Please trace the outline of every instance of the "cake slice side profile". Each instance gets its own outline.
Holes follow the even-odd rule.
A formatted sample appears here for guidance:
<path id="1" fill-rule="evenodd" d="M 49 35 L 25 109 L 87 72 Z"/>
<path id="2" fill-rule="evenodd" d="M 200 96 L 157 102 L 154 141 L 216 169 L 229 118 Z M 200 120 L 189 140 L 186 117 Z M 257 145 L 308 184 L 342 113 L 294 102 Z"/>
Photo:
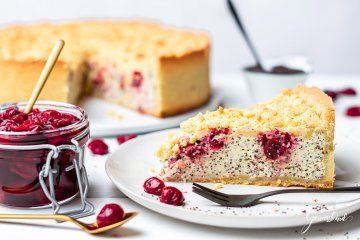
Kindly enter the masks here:
<path id="1" fill-rule="evenodd" d="M 300 85 L 293 89 L 285 89 L 279 95 L 265 103 L 241 110 L 220 108 L 216 111 L 198 115 L 182 123 L 180 131 L 170 135 L 167 141 L 161 145 L 156 154 L 160 158 L 163 168 L 160 176 L 166 181 L 197 182 L 214 182 L 279 186 L 301 186 L 306 187 L 329 188 L 333 187 L 334 177 L 334 148 L 333 144 L 334 134 L 334 107 L 331 99 L 318 88 L 310 88 Z"/>

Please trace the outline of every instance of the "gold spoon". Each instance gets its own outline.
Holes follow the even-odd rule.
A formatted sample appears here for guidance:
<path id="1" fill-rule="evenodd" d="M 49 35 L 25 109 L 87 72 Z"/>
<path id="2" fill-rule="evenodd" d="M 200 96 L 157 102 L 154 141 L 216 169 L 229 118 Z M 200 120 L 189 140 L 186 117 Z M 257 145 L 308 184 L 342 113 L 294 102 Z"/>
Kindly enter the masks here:
<path id="1" fill-rule="evenodd" d="M 130 213 L 125 213 L 124 219 L 116 223 L 103 227 L 97 227 L 96 223 L 92 223 L 88 224 L 77 220 L 66 215 L 58 215 L 36 214 L 0 214 L 0 219 L 22 219 L 43 220 L 50 220 L 65 221 L 73 223 L 79 227 L 81 229 L 90 234 L 97 234 L 111 230 L 120 226 L 124 224 L 130 220 L 138 214 L 137 212 L 128 212 Z"/>
<path id="2" fill-rule="evenodd" d="M 25 113 L 30 113 L 34 105 L 42 90 L 45 85 L 46 82 L 49 77 L 51 72 L 53 69 L 62 50 L 65 44 L 64 40 L 59 40 L 55 45 L 53 48 L 51 53 L 43 69 L 34 89 L 28 103 L 24 112 Z"/>

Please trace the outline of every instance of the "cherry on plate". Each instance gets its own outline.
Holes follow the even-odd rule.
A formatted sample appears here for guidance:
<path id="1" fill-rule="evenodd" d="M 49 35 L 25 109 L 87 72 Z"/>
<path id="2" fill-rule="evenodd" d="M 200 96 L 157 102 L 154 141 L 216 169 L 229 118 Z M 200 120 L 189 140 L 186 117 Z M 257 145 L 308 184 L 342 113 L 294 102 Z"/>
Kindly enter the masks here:
<path id="1" fill-rule="evenodd" d="M 346 115 L 350 117 L 360 117 L 360 106 L 352 106 L 354 107 L 349 107 L 346 111 Z"/>
<path id="2" fill-rule="evenodd" d="M 160 202 L 161 202 L 172 205 L 179 206 L 183 204 L 184 200 L 184 198 L 182 192 L 178 189 L 174 187 L 170 186 L 166 187 L 165 186 L 162 190 L 160 198 Z"/>
<path id="3" fill-rule="evenodd" d="M 348 95 L 355 96 L 357 94 L 355 89 L 351 88 L 348 88 L 344 89 L 338 92 L 340 94 L 344 95 Z"/>
<path id="4" fill-rule="evenodd" d="M 330 98 L 331 96 L 332 100 L 336 100 L 338 93 L 334 91 L 329 90 L 325 90 L 324 93 L 326 93 Z"/>
<path id="5" fill-rule="evenodd" d="M 156 195 L 160 196 L 162 191 L 162 190 L 165 186 L 164 182 L 158 178 L 154 177 L 151 177 L 144 182 L 143 187 L 145 192 Z"/>
<path id="6" fill-rule="evenodd" d="M 129 135 L 121 136 L 117 137 L 117 140 L 118 144 L 123 144 L 125 142 L 137 137 L 137 135 L 131 134 L 133 135 Z"/>

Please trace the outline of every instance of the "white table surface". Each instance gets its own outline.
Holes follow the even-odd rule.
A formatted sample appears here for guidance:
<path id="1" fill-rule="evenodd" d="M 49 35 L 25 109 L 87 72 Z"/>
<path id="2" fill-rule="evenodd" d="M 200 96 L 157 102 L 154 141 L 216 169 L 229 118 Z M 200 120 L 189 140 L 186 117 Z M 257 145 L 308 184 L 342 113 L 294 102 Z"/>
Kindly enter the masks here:
<path id="1" fill-rule="evenodd" d="M 0 221 L 0 239 L 68 239 L 99 239 L 103 238 L 110 239 L 122 237 L 132 239 L 164 239 L 169 240 L 188 239 L 360 239 L 360 211 L 351 214 L 352 221 L 324 223 L 313 225 L 306 234 L 301 234 L 301 227 L 278 229 L 260 229 L 256 230 L 240 229 L 229 229 L 198 225 L 176 220 L 159 214 L 145 208 L 127 198 L 115 187 L 107 177 L 104 167 L 106 156 L 95 156 L 88 153 L 86 159 L 86 166 L 89 174 L 90 188 L 89 196 L 97 211 L 106 203 L 114 202 L 120 204 L 127 211 L 137 211 L 141 213 L 122 227 L 102 235 L 92 236 L 79 230 L 74 226 L 68 223 L 57 224 L 51 221 L 22 221 L 20 225 L 9 222 Z M 227 94 L 223 97 L 225 106 L 242 107 L 250 104 L 249 95 L 241 74 L 219 74 L 214 77 L 214 85 Z M 360 76 L 322 76 L 312 75 L 307 84 L 336 89 L 347 86 L 352 86 L 360 93 Z M 342 115 L 345 107 L 356 103 L 360 106 L 360 97 L 339 99 L 336 103 L 337 117 L 337 128 L 347 131 L 354 136 L 360 136 L 360 120 L 347 121 L 346 124 L 340 124 L 344 121 Z M 36 210 L 25 210 L 0 207 L 0 213 L 50 213 L 50 209 Z M 110 145 L 110 153 L 118 147 L 115 139 L 104 139 Z M 90 222 L 94 220 L 96 216 L 90 216 L 82 220 Z M 75 205 L 76 201 L 68 204 L 68 208 Z"/>

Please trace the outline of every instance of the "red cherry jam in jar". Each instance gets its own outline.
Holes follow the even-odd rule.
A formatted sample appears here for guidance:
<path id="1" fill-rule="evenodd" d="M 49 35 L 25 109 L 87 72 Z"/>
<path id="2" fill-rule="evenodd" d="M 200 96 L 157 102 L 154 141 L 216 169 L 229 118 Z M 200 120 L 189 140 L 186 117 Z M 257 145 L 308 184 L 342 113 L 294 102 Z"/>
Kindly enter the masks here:
<path id="1" fill-rule="evenodd" d="M 51 202 L 43 190 L 44 185 L 52 193 L 57 202 L 64 202 L 73 198 L 79 192 L 79 188 L 76 171 L 72 169 L 73 161 L 77 159 L 82 163 L 84 149 L 89 138 L 89 122 L 84 110 L 74 105 L 58 102 L 38 101 L 31 112 L 28 114 L 22 113 L 26 106 L 26 102 L 4 104 L 0 106 L 0 204 L 9 206 L 22 207 L 35 207 L 48 206 Z M 41 171 L 46 168 L 47 161 L 51 170 L 52 182 L 48 176 L 44 176 L 43 187 L 41 184 L 40 177 Z M 57 148 L 57 153 L 53 155 L 50 152 Z"/>

